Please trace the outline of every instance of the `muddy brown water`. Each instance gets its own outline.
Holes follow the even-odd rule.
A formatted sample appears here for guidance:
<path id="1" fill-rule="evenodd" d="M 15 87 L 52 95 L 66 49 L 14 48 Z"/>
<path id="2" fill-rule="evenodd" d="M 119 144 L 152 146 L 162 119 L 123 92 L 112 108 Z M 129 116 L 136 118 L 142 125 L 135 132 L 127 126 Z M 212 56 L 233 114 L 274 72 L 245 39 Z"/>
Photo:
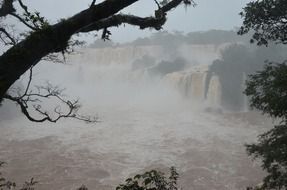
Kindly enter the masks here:
<path id="1" fill-rule="evenodd" d="M 243 189 L 247 186 L 258 184 L 264 174 L 261 170 L 259 162 L 253 162 L 245 153 L 244 144 L 253 142 L 256 136 L 268 128 L 269 122 L 256 113 L 235 114 L 227 113 L 219 114 L 191 111 L 186 109 L 137 110 L 133 108 L 123 109 L 98 108 L 102 113 L 102 122 L 92 125 L 86 125 L 77 121 L 63 121 L 57 124 L 36 124 L 29 122 L 22 117 L 0 121 L 1 130 L 0 137 L 0 160 L 8 162 L 2 170 L 4 175 L 20 184 L 32 177 L 39 181 L 36 187 L 41 190 L 55 189 L 66 190 L 75 189 L 83 184 L 92 189 L 115 189 L 116 185 L 122 182 L 129 176 L 151 169 L 159 169 L 167 172 L 169 167 L 175 166 L 180 174 L 180 186 L 185 189 L 203 190 L 207 189 L 222 190 L 236 190 Z"/>

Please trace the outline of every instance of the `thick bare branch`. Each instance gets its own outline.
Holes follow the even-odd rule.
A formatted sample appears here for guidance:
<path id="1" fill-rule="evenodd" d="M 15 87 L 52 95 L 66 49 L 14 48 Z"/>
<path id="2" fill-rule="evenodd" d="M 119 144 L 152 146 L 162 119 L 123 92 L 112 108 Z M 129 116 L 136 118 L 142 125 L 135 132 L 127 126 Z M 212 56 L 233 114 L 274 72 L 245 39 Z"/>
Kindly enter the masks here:
<path id="1" fill-rule="evenodd" d="M 92 23 L 85 27 L 79 30 L 79 32 L 89 32 L 91 31 L 104 29 L 110 27 L 116 26 L 116 27 L 124 23 L 132 25 L 139 26 L 140 29 L 153 28 L 157 30 L 160 30 L 164 24 L 166 20 L 166 13 L 171 10 L 171 9 L 176 7 L 181 3 L 183 2 L 187 4 L 187 3 L 191 3 L 194 1 L 190 0 L 173 0 L 161 7 L 157 1 L 155 0 L 156 3 L 159 9 L 155 11 L 155 16 L 153 17 L 140 17 L 132 15 L 128 15 L 122 14 L 114 15 L 108 18 L 100 20 L 100 21 Z"/>
<path id="2" fill-rule="evenodd" d="M 116 27 L 124 23 L 127 24 L 138 26 L 141 28 L 139 29 L 151 28 L 155 28 L 156 30 L 160 30 L 163 24 L 165 23 L 166 19 L 165 17 L 158 18 L 152 17 L 146 17 L 144 18 L 131 15 L 119 14 L 110 17 L 106 19 L 103 19 L 97 22 L 91 24 L 86 27 L 82 28 L 79 32 L 88 32 L 95 31 L 110 27 L 116 26 Z"/>

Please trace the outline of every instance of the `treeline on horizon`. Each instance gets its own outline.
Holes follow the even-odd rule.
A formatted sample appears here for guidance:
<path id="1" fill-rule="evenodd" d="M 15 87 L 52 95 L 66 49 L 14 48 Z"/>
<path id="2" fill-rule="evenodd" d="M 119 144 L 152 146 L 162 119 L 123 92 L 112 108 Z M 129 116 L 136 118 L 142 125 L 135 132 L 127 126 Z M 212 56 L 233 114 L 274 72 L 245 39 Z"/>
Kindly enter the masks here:
<path id="1" fill-rule="evenodd" d="M 251 36 L 247 35 L 243 36 L 238 35 L 236 29 L 232 30 L 217 30 L 213 30 L 194 32 L 190 32 L 186 34 L 182 32 L 178 31 L 172 32 L 162 31 L 154 33 L 150 36 L 142 38 L 138 38 L 131 42 L 125 43 L 119 44 L 121 43 L 115 43 L 111 40 L 107 40 L 103 41 L 102 39 L 98 39 L 88 47 L 93 48 L 119 47 L 124 46 L 155 46 L 153 45 L 160 46 L 175 46 L 183 44 L 213 44 L 217 45 L 225 43 L 234 43 L 239 42 L 249 44 Z"/>

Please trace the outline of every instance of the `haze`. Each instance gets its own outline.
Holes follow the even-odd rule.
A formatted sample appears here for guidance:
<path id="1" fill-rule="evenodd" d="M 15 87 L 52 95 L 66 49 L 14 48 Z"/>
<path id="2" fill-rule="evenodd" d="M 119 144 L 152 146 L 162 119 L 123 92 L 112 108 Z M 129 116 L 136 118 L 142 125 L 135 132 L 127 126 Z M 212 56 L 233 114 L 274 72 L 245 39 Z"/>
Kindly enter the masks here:
<path id="1" fill-rule="evenodd" d="M 86 46 L 77 47 L 75 52 L 65 56 L 65 64 L 42 61 L 33 68 L 33 80 L 30 88 L 37 91 L 37 86 L 49 83 L 65 88 L 65 98 L 81 100 L 81 114 L 98 116 L 98 122 L 89 124 L 76 120 L 64 119 L 56 123 L 37 123 L 28 121 L 21 112 L 19 107 L 8 101 L 4 102 L 0 110 L 0 159 L 9 163 L 5 168 L 5 175 L 20 184 L 32 177 L 39 181 L 36 189 L 44 190 L 55 189 L 67 190 L 75 189 L 84 183 L 90 189 L 113 189 L 127 178 L 150 169 L 156 169 L 165 172 L 172 166 L 176 167 L 180 176 L 179 185 L 185 189 L 207 190 L 238 190 L 259 184 L 264 175 L 259 162 L 253 161 L 247 156 L 244 144 L 254 142 L 257 136 L 271 127 L 273 121 L 257 112 L 250 109 L 248 99 L 243 93 L 247 76 L 262 68 L 266 59 L 277 61 L 286 59 L 286 48 L 280 46 L 258 47 L 249 43 L 250 35 L 238 36 L 235 28 L 240 26 L 242 22 L 238 14 L 249 0 L 197 0 L 198 7 L 186 9 L 182 6 L 168 14 L 168 20 L 162 31 L 158 32 L 148 30 L 142 31 L 135 27 L 127 26 L 112 29 L 112 41 L 103 41 L 93 36 L 81 36 L 88 42 Z M 30 0 L 28 5 L 39 11 L 52 22 L 68 17 L 89 6 L 90 0 Z M 124 10 L 124 12 L 148 17 L 156 7 L 153 0 L 143 0 Z M 61 102 L 51 99 L 40 103 L 42 108 L 51 114 L 61 106 L 63 111 L 67 110 Z M 30 73 L 26 73 L 14 85 L 11 92 L 16 94 L 24 91 Z M 33 116 L 40 117 L 39 113 L 32 111 Z"/>

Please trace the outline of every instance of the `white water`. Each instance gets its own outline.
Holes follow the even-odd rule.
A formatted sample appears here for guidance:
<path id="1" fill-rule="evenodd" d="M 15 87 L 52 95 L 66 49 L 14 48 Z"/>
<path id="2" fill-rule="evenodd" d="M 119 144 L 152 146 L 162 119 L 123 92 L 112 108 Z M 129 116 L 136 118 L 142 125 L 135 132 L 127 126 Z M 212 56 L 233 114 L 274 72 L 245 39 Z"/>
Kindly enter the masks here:
<path id="1" fill-rule="evenodd" d="M 220 82 L 219 77 L 214 75 L 213 75 L 210 80 L 209 87 L 207 93 L 207 101 L 210 106 L 215 107 L 220 107 L 221 105 L 222 88 Z"/>
<path id="2" fill-rule="evenodd" d="M 9 162 L 4 171 L 6 175 L 14 178 L 18 183 L 33 177 L 40 181 L 38 188 L 42 190 L 55 189 L 74 189 L 82 184 L 86 184 L 91 189 L 111 189 L 131 175 L 150 169 L 158 168 L 166 171 L 168 167 L 175 166 L 180 174 L 180 185 L 185 189 L 197 189 L 234 190 L 243 189 L 247 186 L 259 183 L 263 174 L 258 164 L 253 162 L 246 156 L 243 144 L 254 141 L 255 137 L 263 131 L 266 120 L 254 113 L 242 114 L 219 114 L 206 113 L 203 106 L 184 98 L 173 88 L 162 80 L 151 79 L 139 73 L 132 73 L 127 65 L 118 63 L 106 65 L 85 63 L 86 58 L 83 54 L 84 60 L 79 59 L 77 65 L 51 65 L 43 64 L 35 74 L 38 82 L 44 81 L 46 76 L 55 84 L 59 83 L 68 88 L 68 93 L 81 98 L 85 113 L 98 115 L 101 121 L 90 126 L 78 121 L 68 120 L 53 124 L 48 123 L 42 124 L 31 123 L 21 116 L 13 119 L 0 121 L 0 159 Z M 201 78 L 197 76 L 199 83 L 204 83 Z M 202 87 L 194 87 L 201 93 Z M 191 95 L 195 96 L 197 92 L 193 90 Z"/>

